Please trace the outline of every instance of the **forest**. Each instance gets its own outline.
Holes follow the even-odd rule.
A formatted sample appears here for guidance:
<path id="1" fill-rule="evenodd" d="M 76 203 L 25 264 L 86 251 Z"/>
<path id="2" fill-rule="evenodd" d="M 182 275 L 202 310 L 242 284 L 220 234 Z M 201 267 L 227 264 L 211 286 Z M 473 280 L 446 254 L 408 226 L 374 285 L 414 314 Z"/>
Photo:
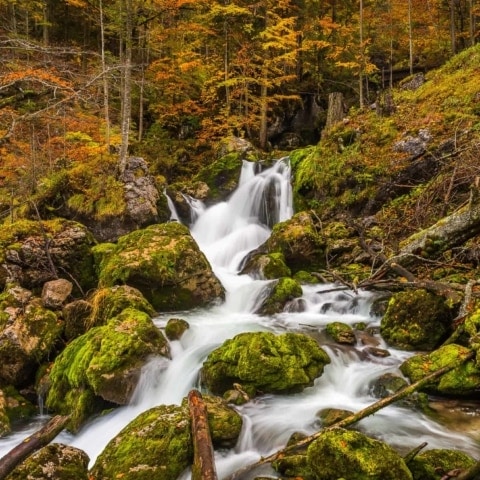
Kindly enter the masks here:
<path id="1" fill-rule="evenodd" d="M 480 6 L 473 0 L 366 0 L 330 1 L 308 0 L 222 0 L 1 0 L 0 5 L 0 44 L 2 59 L 0 70 L 0 184 L 2 205 L 9 206 L 13 189 L 21 198 L 35 193 L 41 178 L 82 161 L 118 157 L 121 172 L 129 154 L 145 157 L 153 172 L 170 180 L 187 176 L 209 161 L 218 141 L 230 135 L 246 138 L 264 152 L 316 144 L 326 121 L 329 93 L 342 92 L 346 107 L 366 108 L 405 77 L 437 67 L 456 53 L 474 44 L 478 38 L 477 20 L 480 15 Z"/>

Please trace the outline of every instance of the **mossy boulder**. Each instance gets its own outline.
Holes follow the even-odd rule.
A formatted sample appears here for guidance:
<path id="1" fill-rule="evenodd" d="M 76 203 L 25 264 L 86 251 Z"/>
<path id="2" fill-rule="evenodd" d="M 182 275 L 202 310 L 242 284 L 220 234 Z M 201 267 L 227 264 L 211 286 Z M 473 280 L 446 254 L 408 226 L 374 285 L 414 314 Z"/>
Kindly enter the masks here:
<path id="1" fill-rule="evenodd" d="M 77 448 L 57 443 L 53 443 L 46 446 L 34 453 L 12 471 L 6 478 L 6 480 L 45 480 L 49 479 L 56 480 L 89 480 L 88 469 L 89 457 L 85 452 Z"/>
<path id="2" fill-rule="evenodd" d="M 465 453 L 457 450 L 443 449 L 432 449 L 415 456 L 409 463 L 408 466 L 413 476 L 413 480 L 440 480 L 446 476 L 450 472 L 457 469 L 467 469 L 474 465 L 475 461 L 472 457 Z"/>
<path id="3" fill-rule="evenodd" d="M 386 312 L 381 321 L 381 334 L 387 343 L 397 348 L 408 350 L 432 350 L 437 347 L 449 332 L 449 326 L 453 316 L 453 311 L 446 303 L 444 298 L 437 296 L 422 289 L 405 291 L 394 294 L 389 301 Z"/>
<path id="4" fill-rule="evenodd" d="M 373 396 L 377 398 L 384 398 L 389 397 L 408 385 L 408 382 L 404 378 L 399 375 L 394 374 L 389 372 L 382 375 L 373 380 L 370 385 L 370 389 Z"/>
<path id="5" fill-rule="evenodd" d="M 26 398 L 22 395 L 12 386 L 7 386 L 2 388 L 4 397 L 6 414 L 11 422 L 16 422 L 30 418 L 38 413 L 38 408 Z"/>
<path id="6" fill-rule="evenodd" d="M 417 381 L 439 369 L 450 365 L 461 360 L 472 353 L 471 349 L 455 344 L 450 344 L 441 347 L 433 352 L 426 354 L 421 354 L 410 357 L 400 365 L 401 372 L 413 382 Z M 421 389 L 428 393 L 463 396 L 476 395 L 480 389 L 480 370 L 476 365 L 474 360 L 468 360 L 457 367 L 441 376 L 440 378 L 432 381 Z"/>
<path id="7" fill-rule="evenodd" d="M 242 416 L 225 402 L 222 398 L 211 395 L 205 394 L 202 396 L 207 412 L 207 419 L 212 441 L 214 448 L 233 448 L 237 442 L 240 435 L 243 423 Z M 181 405 L 186 407 L 189 405 L 185 398 Z"/>
<path id="8" fill-rule="evenodd" d="M 308 464 L 315 476 L 315 480 L 330 480 L 342 478 L 350 480 L 412 480 L 412 476 L 403 459 L 398 453 L 385 443 L 368 437 L 360 432 L 341 429 L 336 429 L 323 432 L 309 447 L 307 451 Z"/>
<path id="9" fill-rule="evenodd" d="M 316 417 L 321 421 L 322 427 L 327 427 L 336 423 L 354 414 L 354 412 L 347 410 L 343 409 L 331 408 L 325 408 L 316 413 Z"/>
<path id="10" fill-rule="evenodd" d="M 89 296 L 88 301 L 92 305 L 92 309 L 86 323 L 87 327 L 97 326 L 105 324 L 112 318 L 119 314 L 126 308 L 132 308 L 145 313 L 151 316 L 155 316 L 155 310 L 138 289 L 127 285 L 117 285 L 112 287 L 98 288 Z"/>
<path id="11" fill-rule="evenodd" d="M 59 272 L 67 278 L 73 278 L 82 291 L 87 291 L 95 286 L 97 281 L 94 269 L 91 247 L 95 244 L 95 240 L 87 228 L 79 223 L 62 219 L 40 221 L 23 220 L 10 224 L 2 226 L 0 237 L 0 289 L 4 288 L 6 284 L 14 282 L 28 289 L 40 290 L 45 282 L 56 279 Z M 83 293 L 74 284 L 74 294 Z"/>
<path id="12" fill-rule="evenodd" d="M 326 243 L 324 238 L 321 234 L 321 227 L 318 225 L 314 214 L 310 212 L 305 211 L 296 214 L 289 220 L 276 224 L 273 228 L 272 233 L 268 240 L 260 248 L 259 252 L 268 253 L 282 253 L 286 264 L 291 270 L 293 274 L 300 270 L 315 271 L 325 268 L 325 251 Z"/>
<path id="13" fill-rule="evenodd" d="M 283 311 L 287 303 L 302 296 L 302 289 L 299 282 L 289 277 L 284 277 L 274 281 L 270 284 L 266 298 L 256 312 L 263 315 L 272 315 Z"/>
<path id="14" fill-rule="evenodd" d="M 291 272 L 285 263 L 283 253 L 278 252 L 267 254 L 256 254 L 248 257 L 246 264 L 242 269 L 241 274 L 247 274 L 255 278 L 262 279 L 277 279 L 281 277 L 291 277 Z"/>
<path id="15" fill-rule="evenodd" d="M 33 381 L 36 370 L 43 360 L 47 358 L 55 349 L 62 335 L 63 325 L 55 313 L 43 307 L 39 298 L 33 298 L 25 306 L 18 306 L 18 301 L 8 290 L 1 295 L 0 322 L 0 383 L 16 386 L 23 386 Z"/>
<path id="16" fill-rule="evenodd" d="M 182 319 L 178 318 L 172 318 L 168 320 L 168 321 L 165 327 L 165 333 L 166 337 L 170 340 L 176 340 L 180 339 L 184 332 L 190 327 L 188 322 Z"/>
<path id="17" fill-rule="evenodd" d="M 103 404 L 102 400 L 112 404 L 121 405 L 128 403 L 138 381 L 141 368 L 151 355 L 168 355 L 167 341 L 153 323 L 148 314 L 128 307 L 104 325 L 92 328 L 88 332 L 72 341 L 56 359 L 49 374 L 50 386 L 46 402 L 47 407 L 61 414 L 71 414 L 70 428 L 74 430 L 91 414 L 96 412 Z"/>
<path id="18" fill-rule="evenodd" d="M 164 223 L 166 224 L 153 225 L 145 229 L 135 231 L 120 238 L 113 248 L 110 243 L 107 248 L 99 247 L 101 254 L 95 247 L 96 258 L 101 260 L 98 266 L 100 286 L 105 287 L 127 284 L 138 289 L 157 311 L 187 309 L 208 304 L 224 295 L 223 287 L 215 276 L 208 261 L 192 237 L 187 227 L 177 222 Z"/>
<path id="19" fill-rule="evenodd" d="M 313 381 L 323 373 L 324 366 L 330 362 L 330 358 L 314 339 L 304 334 L 296 333 L 287 333 L 280 335 L 276 335 L 270 332 L 248 332 L 239 334 L 211 352 L 204 363 L 202 370 L 202 381 L 211 392 L 221 394 L 232 388 L 234 383 L 239 383 L 250 394 L 257 392 L 298 392 L 313 384 Z"/>
<path id="20" fill-rule="evenodd" d="M 353 345 L 356 343 L 356 339 L 355 334 L 353 328 L 349 325 L 342 322 L 332 322 L 326 325 L 326 333 L 337 343 L 349 345 Z"/>
<path id="21" fill-rule="evenodd" d="M 10 424 L 10 420 L 7 414 L 6 403 L 4 392 L 0 388 L 0 438 L 10 433 L 11 429 Z"/>
<path id="22" fill-rule="evenodd" d="M 66 340 L 68 341 L 72 340 L 85 333 L 89 327 L 89 321 L 93 308 L 90 302 L 80 299 L 81 300 L 76 300 L 65 305 L 62 311 L 63 320 L 65 324 L 64 329 L 64 335 Z"/>
<path id="23" fill-rule="evenodd" d="M 99 456 L 90 472 L 91 477 L 97 480 L 108 480 L 124 478 L 130 480 L 174 480 L 192 463 L 193 455 L 190 424 L 188 410 L 185 406 L 163 405 L 151 409 L 141 414 L 129 424 L 116 436 L 111 440 Z"/>

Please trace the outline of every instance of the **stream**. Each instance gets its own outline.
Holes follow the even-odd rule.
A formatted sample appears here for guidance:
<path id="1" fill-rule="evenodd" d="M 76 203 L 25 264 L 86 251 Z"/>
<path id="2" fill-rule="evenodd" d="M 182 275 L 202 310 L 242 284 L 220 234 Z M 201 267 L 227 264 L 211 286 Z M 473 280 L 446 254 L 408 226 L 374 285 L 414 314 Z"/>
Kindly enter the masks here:
<path id="1" fill-rule="evenodd" d="M 237 408 L 244 421 L 241 437 L 234 449 L 215 453 L 219 479 L 250 463 L 283 447 L 293 432 L 313 433 L 321 427 L 316 413 L 325 408 L 347 409 L 355 412 L 375 402 L 371 392 L 371 382 L 381 375 L 390 372 L 399 374 L 398 367 L 411 353 L 399 351 L 386 346 L 378 334 L 370 336 L 363 343 L 359 335 L 355 347 L 340 346 L 329 341 L 324 332 L 325 326 L 334 320 L 354 325 L 362 321 L 372 328 L 380 326 L 380 318 L 371 315 L 370 307 L 375 295 L 368 292 L 335 291 L 334 285 L 303 285 L 302 310 L 296 308 L 268 317 L 253 313 L 262 301 L 268 281 L 260 280 L 238 273 L 245 255 L 267 240 L 274 224 L 289 218 L 293 215 L 289 159 L 281 159 L 271 167 L 258 172 L 256 164 L 244 162 L 238 188 L 228 200 L 207 208 L 199 201 L 189 199 L 192 209 L 192 233 L 226 290 L 226 300 L 211 307 L 179 312 L 161 313 L 153 320 L 161 330 L 171 317 L 184 318 L 191 325 L 180 340 L 170 342 L 172 359 L 154 358 L 146 365 L 130 405 L 119 408 L 88 423 L 75 435 L 64 432 L 54 441 L 70 444 L 86 451 L 92 464 L 109 441 L 142 411 L 160 404 L 179 404 L 192 388 L 198 388 L 199 371 L 209 352 L 237 334 L 245 331 L 302 332 L 315 336 L 332 360 L 312 386 L 297 394 L 281 395 L 263 395 Z M 457 420 L 448 422 L 449 412 L 437 415 L 443 422 L 437 422 L 416 410 L 394 405 L 387 407 L 360 422 L 357 427 L 369 435 L 385 441 L 403 453 L 426 441 L 429 448 L 454 448 L 465 451 L 476 458 L 480 457 L 479 410 L 456 404 L 450 410 L 458 415 Z M 0 440 L 0 457 L 6 453 L 47 419 L 49 415 L 43 415 L 23 429 Z M 391 355 L 384 358 L 374 357 L 364 349 L 373 343 L 376 347 L 388 349 Z M 275 474 L 268 466 L 262 473 Z M 188 471 L 179 480 L 190 479 Z M 177 218 L 172 209 L 172 218 Z"/>

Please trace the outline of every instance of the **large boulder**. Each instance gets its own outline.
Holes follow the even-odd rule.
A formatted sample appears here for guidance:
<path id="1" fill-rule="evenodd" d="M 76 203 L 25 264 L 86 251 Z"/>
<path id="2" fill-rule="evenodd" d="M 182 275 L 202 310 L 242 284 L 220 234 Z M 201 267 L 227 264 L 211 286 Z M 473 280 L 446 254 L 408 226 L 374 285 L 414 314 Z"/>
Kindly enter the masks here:
<path id="1" fill-rule="evenodd" d="M 96 285 L 97 281 L 93 266 L 93 257 L 90 249 L 96 242 L 87 228 L 79 223 L 62 219 L 41 221 L 22 220 L 8 225 L 2 225 L 0 237 L 0 289 L 4 288 L 6 284 L 16 283 L 25 288 L 40 290 L 46 282 L 57 279 L 60 274 L 68 278 L 75 279 L 74 293 L 83 293 Z"/>
<path id="2" fill-rule="evenodd" d="M 455 362 L 461 362 L 461 360 L 472 353 L 471 349 L 455 344 L 448 344 L 430 353 L 414 355 L 403 362 L 400 366 L 401 372 L 413 382 L 417 381 L 441 368 L 452 365 Z M 444 395 L 466 396 L 477 395 L 480 390 L 480 368 L 476 365 L 475 360 L 468 360 L 457 367 L 441 376 L 440 378 L 428 383 L 422 390 L 429 393 Z"/>
<path id="3" fill-rule="evenodd" d="M 251 262 L 259 262 L 254 257 L 268 253 L 282 253 L 287 266 L 291 269 L 292 273 L 302 270 L 311 271 L 325 269 L 325 253 L 326 243 L 316 222 L 314 214 L 309 212 L 304 211 L 296 214 L 289 220 L 276 224 L 273 228 L 272 233 L 268 240 L 256 250 L 250 254 L 246 261 L 246 269 L 253 268 Z"/>
<path id="4" fill-rule="evenodd" d="M 467 454 L 458 450 L 438 449 L 433 449 L 421 453 L 413 458 L 409 463 L 409 468 L 412 473 L 414 480 L 440 480 L 448 478 L 450 472 L 460 469 L 467 469 L 471 467 L 475 464 L 475 460 Z"/>
<path id="5" fill-rule="evenodd" d="M 193 457 L 190 423 L 188 409 L 182 406 L 171 405 L 167 406 L 163 405 L 151 409 L 141 414 L 129 424 L 116 436 L 111 440 L 99 456 L 90 472 L 91 477 L 97 480 L 108 480 L 124 478 L 130 480 L 174 480 L 192 463 Z"/>
<path id="6" fill-rule="evenodd" d="M 61 337 L 63 329 L 63 324 L 54 312 L 43 307 L 40 299 L 29 295 L 23 296 L 18 295 L 19 291 L 26 292 L 25 290 L 13 286 L 0 295 L 0 384 L 23 386 L 34 381 L 35 373 L 41 362 L 49 356 L 54 350 Z"/>
<path id="7" fill-rule="evenodd" d="M 106 325 L 91 328 L 88 332 L 72 341 L 56 359 L 49 375 L 50 384 L 46 404 L 51 409 L 62 414 L 72 414 L 69 428 L 76 430 L 87 417 L 103 406 L 105 401 L 110 404 L 123 405 L 128 403 L 138 382 L 141 369 L 151 355 L 168 355 L 168 345 L 166 340 L 147 314 L 132 308 L 127 308 L 118 315 L 109 320 Z"/>
<path id="8" fill-rule="evenodd" d="M 127 284 L 138 289 L 153 306 L 158 311 L 187 309 L 207 304 L 224 295 L 223 287 L 214 274 L 208 261 L 185 226 L 176 222 L 164 223 L 166 224 L 153 225 L 145 229 L 133 232 L 120 238 L 117 244 L 104 244 L 93 248 L 98 262 L 100 285 L 104 287 Z"/>
<path id="9" fill-rule="evenodd" d="M 315 480 L 329 480 L 343 478 L 350 480 L 412 480 L 412 476 L 401 456 L 388 445 L 380 441 L 368 437 L 360 432 L 341 429 L 334 429 L 322 433 L 309 447 L 307 451 L 308 465 L 313 473 Z"/>
<path id="10" fill-rule="evenodd" d="M 408 290 L 394 294 L 389 301 L 387 310 L 381 321 L 381 334 L 385 341 L 392 346 L 406 350 L 434 350 L 449 332 L 449 327 L 454 313 L 442 297 L 437 296 L 422 289 L 417 290 Z"/>
<path id="11" fill-rule="evenodd" d="M 12 471 L 5 479 L 8 480 L 89 480 L 88 469 L 89 457 L 85 452 L 77 448 L 57 443 L 53 443 L 46 446 L 34 453 Z"/>
<path id="12" fill-rule="evenodd" d="M 234 383 L 241 384 L 244 389 L 253 394 L 257 392 L 298 392 L 313 384 L 313 381 L 323 373 L 324 366 L 330 362 L 330 358 L 314 339 L 304 334 L 296 333 L 286 333 L 278 336 L 270 332 L 248 332 L 239 334 L 211 352 L 204 363 L 202 370 L 202 380 L 208 389 L 214 393 L 221 394 L 233 388 Z"/>

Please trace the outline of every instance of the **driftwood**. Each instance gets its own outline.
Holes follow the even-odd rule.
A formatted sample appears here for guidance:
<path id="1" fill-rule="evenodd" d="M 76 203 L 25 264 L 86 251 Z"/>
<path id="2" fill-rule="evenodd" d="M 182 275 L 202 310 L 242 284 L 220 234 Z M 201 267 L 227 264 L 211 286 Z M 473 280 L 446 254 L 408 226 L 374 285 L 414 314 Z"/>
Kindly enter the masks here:
<path id="1" fill-rule="evenodd" d="M 188 395 L 188 400 L 191 422 L 192 433 L 194 452 L 194 460 L 192 468 L 192 480 L 217 480 L 214 458 L 213 449 L 210 432 L 208 424 L 207 411 L 201 393 L 196 390 L 191 390 Z"/>
<path id="2" fill-rule="evenodd" d="M 356 413 L 349 416 L 305 438 L 274 453 L 240 469 L 223 480 L 237 480 L 244 474 L 259 466 L 272 462 L 295 450 L 308 445 L 321 436 L 323 432 L 337 428 L 344 428 L 356 423 L 365 418 L 375 413 L 381 409 L 393 403 L 410 395 L 427 384 L 474 357 L 475 352 L 471 351 L 469 353 L 446 367 L 443 367 L 417 381 L 412 384 L 405 387 L 397 392 L 374 403 Z"/>
<path id="3" fill-rule="evenodd" d="M 71 416 L 55 416 L 44 426 L 39 430 L 24 440 L 18 445 L 8 452 L 5 456 L 0 459 L 0 480 L 4 480 L 15 468 L 18 465 L 36 451 L 50 443 L 63 429 L 70 417 Z"/>

